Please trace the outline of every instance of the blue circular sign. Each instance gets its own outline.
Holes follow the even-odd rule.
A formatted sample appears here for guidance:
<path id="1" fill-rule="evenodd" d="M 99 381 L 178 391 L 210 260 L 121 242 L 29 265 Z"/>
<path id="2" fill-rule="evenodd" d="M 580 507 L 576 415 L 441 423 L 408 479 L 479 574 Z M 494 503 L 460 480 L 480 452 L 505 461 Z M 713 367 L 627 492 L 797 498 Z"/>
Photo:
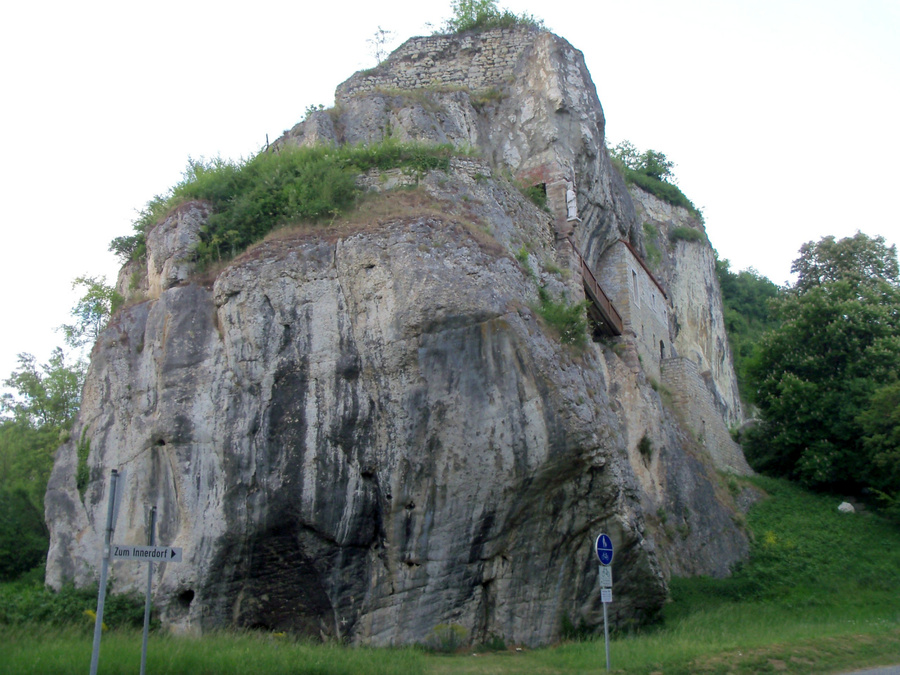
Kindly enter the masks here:
<path id="1" fill-rule="evenodd" d="M 597 538 L 595 544 L 595 549 L 599 560 L 602 565 L 608 565 L 612 562 L 613 556 L 613 545 L 611 540 L 607 534 L 601 533 Z"/>

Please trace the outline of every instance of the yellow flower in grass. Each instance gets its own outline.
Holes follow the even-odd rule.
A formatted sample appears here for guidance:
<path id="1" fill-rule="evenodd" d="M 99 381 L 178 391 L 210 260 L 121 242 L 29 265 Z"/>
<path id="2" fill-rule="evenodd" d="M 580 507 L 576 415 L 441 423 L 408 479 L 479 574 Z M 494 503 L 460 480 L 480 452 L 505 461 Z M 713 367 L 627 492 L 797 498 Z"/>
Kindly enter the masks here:
<path id="1" fill-rule="evenodd" d="M 88 617 L 92 623 L 96 623 L 97 616 L 95 611 L 90 609 L 86 609 L 83 613 L 86 617 Z M 101 625 L 101 630 L 104 631 L 108 630 L 108 626 L 103 621 Z"/>

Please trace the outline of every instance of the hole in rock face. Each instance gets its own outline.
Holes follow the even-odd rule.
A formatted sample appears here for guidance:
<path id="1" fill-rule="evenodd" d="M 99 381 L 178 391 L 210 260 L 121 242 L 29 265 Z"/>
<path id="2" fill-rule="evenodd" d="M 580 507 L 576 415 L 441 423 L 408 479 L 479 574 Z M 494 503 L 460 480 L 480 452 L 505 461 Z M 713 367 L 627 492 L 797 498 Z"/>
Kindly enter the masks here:
<path id="1" fill-rule="evenodd" d="M 185 609 L 189 608 L 195 596 L 195 592 L 191 589 L 187 589 L 178 594 L 176 599 L 179 605 Z"/>
<path id="2" fill-rule="evenodd" d="M 158 446 L 164 446 L 166 445 L 166 441 L 163 439 L 161 438 L 157 440 L 155 444 Z"/>

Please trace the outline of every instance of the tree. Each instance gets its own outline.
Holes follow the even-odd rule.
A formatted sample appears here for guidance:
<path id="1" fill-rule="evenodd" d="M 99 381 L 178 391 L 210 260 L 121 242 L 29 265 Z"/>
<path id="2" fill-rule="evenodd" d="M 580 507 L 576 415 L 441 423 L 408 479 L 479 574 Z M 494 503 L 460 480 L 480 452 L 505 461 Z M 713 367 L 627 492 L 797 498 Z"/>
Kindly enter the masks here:
<path id="1" fill-rule="evenodd" d="M 658 180 L 673 183 L 675 182 L 673 171 L 675 164 L 666 157 L 663 153 L 652 150 L 646 150 L 641 157 L 641 170 L 647 175 Z"/>
<path id="2" fill-rule="evenodd" d="M 753 389 L 749 384 L 747 369 L 761 337 L 764 333 L 777 327 L 779 323 L 770 308 L 771 302 L 779 296 L 780 288 L 753 268 L 735 273 L 731 271 L 729 261 L 716 258 L 715 266 L 723 298 L 725 326 L 731 348 L 735 370 L 741 395 L 745 401 L 753 402 Z"/>
<path id="3" fill-rule="evenodd" d="M 56 450 L 64 439 L 78 411 L 85 366 L 81 361 L 69 364 L 62 349 L 56 348 L 47 363 L 39 366 L 34 356 L 25 353 L 18 355 L 19 366 L 2 384 L 12 390 L 0 396 L 0 580 L 13 578 L 37 565 L 45 558 L 48 540 L 43 520 L 44 497 Z"/>
<path id="4" fill-rule="evenodd" d="M 797 283 L 776 302 L 774 309 L 781 326 L 764 335 L 748 370 L 755 387 L 755 397 L 763 422 L 749 436 L 746 448 L 751 465 L 758 470 L 795 479 L 810 487 L 854 492 L 874 486 L 894 495 L 900 492 L 900 481 L 888 478 L 897 467 L 878 466 L 874 459 L 880 455 L 890 464 L 892 456 L 876 438 L 892 438 L 891 430 L 875 429 L 873 410 L 884 404 L 879 390 L 896 382 L 900 371 L 900 285 L 896 280 L 896 251 L 880 237 L 870 238 L 859 233 L 855 237 L 835 241 L 830 237 L 803 245 L 793 268 L 800 273 Z"/>
<path id="5" fill-rule="evenodd" d="M 23 490 L 10 490 L 0 487 L 0 581 L 9 581 L 34 568 L 46 559 L 49 538 L 42 514 L 33 504 Z"/>
<path id="6" fill-rule="evenodd" d="M 11 389 L 0 397 L 0 489 L 23 490 L 38 510 L 43 511 L 43 496 L 53 463 L 53 455 L 71 426 L 78 411 L 84 376 L 84 363 L 80 361 L 70 364 L 62 348 L 56 348 L 47 363 L 39 366 L 34 356 L 24 353 L 18 356 L 20 366 L 2 384 Z"/>
<path id="7" fill-rule="evenodd" d="M 72 309 L 70 313 L 77 321 L 73 324 L 64 324 L 60 328 L 63 332 L 66 343 L 71 347 L 77 349 L 86 345 L 92 345 L 96 340 L 112 314 L 121 304 L 123 300 L 122 296 L 117 293 L 114 287 L 107 284 L 105 277 L 85 276 L 79 276 L 72 283 L 72 288 L 82 287 L 86 289 L 84 294 Z"/>
<path id="8" fill-rule="evenodd" d="M 900 379 L 876 389 L 871 398 L 868 406 L 860 415 L 858 419 L 863 431 L 862 441 L 865 451 L 872 460 L 871 486 L 880 493 L 896 517 L 900 517 L 900 495 L 896 495 L 896 489 L 900 482 Z"/>
<path id="9" fill-rule="evenodd" d="M 453 0 L 451 7 L 454 15 L 444 24 L 444 31 L 452 33 L 459 33 L 474 30 L 484 30 L 499 27 L 507 27 L 515 25 L 526 25 L 538 28 L 544 28 L 543 22 L 533 16 L 526 13 L 517 15 L 506 9 L 500 10 L 496 0 Z"/>
<path id="10" fill-rule="evenodd" d="M 49 427 L 59 429 L 69 427 L 78 410 L 85 369 L 83 362 L 67 363 L 67 358 L 61 347 L 57 347 L 52 353 L 48 362 L 38 366 L 34 356 L 25 352 L 18 355 L 19 369 L 12 372 L 9 378 L 3 381 L 3 385 L 12 390 L 0 396 L 0 414 L 34 429 Z"/>
<path id="11" fill-rule="evenodd" d="M 796 292 L 802 293 L 825 284 L 842 280 L 856 284 L 870 286 L 878 282 L 886 282 L 896 284 L 900 282 L 896 246 L 888 247 L 883 237 L 879 236 L 871 238 L 858 231 L 855 236 L 838 241 L 832 236 L 825 237 L 818 242 L 807 242 L 800 249 L 800 258 L 794 261 L 791 270 L 799 275 L 794 288 Z"/>
<path id="12" fill-rule="evenodd" d="M 673 171 L 675 164 L 663 153 L 650 149 L 640 152 L 636 146 L 627 140 L 623 140 L 608 151 L 614 160 L 618 161 L 625 169 L 645 175 L 657 180 L 673 184 L 676 182 Z"/>

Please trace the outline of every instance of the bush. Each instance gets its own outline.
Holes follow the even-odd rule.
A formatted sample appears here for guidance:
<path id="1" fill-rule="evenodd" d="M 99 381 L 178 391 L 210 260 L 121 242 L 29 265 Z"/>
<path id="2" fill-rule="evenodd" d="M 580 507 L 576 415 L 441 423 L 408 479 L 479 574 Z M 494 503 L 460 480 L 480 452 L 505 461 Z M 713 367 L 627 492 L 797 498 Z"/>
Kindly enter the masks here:
<path id="1" fill-rule="evenodd" d="M 41 564 L 46 559 L 49 543 L 49 536 L 42 516 L 31 502 L 23 489 L 14 490 L 0 489 L 0 581 L 10 581 Z"/>
<path id="2" fill-rule="evenodd" d="M 640 453 L 643 458 L 647 463 L 652 459 L 653 450 L 652 442 L 647 435 L 644 435 L 639 442 L 638 447 Z"/>
<path id="3" fill-rule="evenodd" d="M 609 150 L 611 160 L 626 182 L 637 185 L 647 192 L 675 206 L 683 207 L 702 222 L 702 214 L 674 183 L 673 164 L 663 153 L 652 150 L 648 150 L 642 153 L 629 141 L 623 141 Z"/>
<path id="4" fill-rule="evenodd" d="M 585 301 L 572 304 L 553 301 L 545 288 L 539 288 L 539 298 L 540 304 L 535 310 L 546 322 L 558 331 L 561 342 L 581 346 L 585 343 L 587 335 L 587 323 L 586 312 L 589 302 Z"/>
<path id="5" fill-rule="evenodd" d="M 461 33 L 469 31 L 482 31 L 497 28 L 507 28 L 515 26 L 527 26 L 544 30 L 544 22 L 527 13 L 517 15 L 506 9 L 500 10 L 497 6 L 497 0 L 453 0 L 452 7 L 454 15 L 451 19 L 447 20 L 443 28 L 448 33 Z"/>
<path id="6" fill-rule="evenodd" d="M 451 157 L 460 153 L 450 145 L 406 144 L 387 141 L 376 145 L 335 148 L 321 146 L 300 148 L 288 147 L 276 152 L 264 152 L 247 161 L 189 160 L 182 182 L 170 190 L 168 197 L 154 196 L 133 224 L 136 232 L 133 236 L 115 238 L 109 247 L 122 257 L 139 258 L 146 254 L 145 234 L 176 206 L 191 200 L 202 200 L 212 204 L 212 212 L 201 233 L 201 241 L 196 250 L 196 261 L 206 263 L 236 255 L 277 227 L 299 221 L 316 223 L 330 219 L 353 206 L 359 193 L 355 177 L 370 169 L 386 170 L 400 168 L 419 173 L 435 169 L 448 170 Z"/>
<path id="7" fill-rule="evenodd" d="M 76 626 L 93 627 L 93 622 L 90 616 L 97 608 L 98 587 L 76 588 L 72 586 L 66 586 L 56 593 L 40 583 L 21 581 L 0 585 L 0 624 L 15 625 L 38 623 L 60 626 Z M 105 601 L 103 623 L 112 628 L 129 627 L 139 628 L 143 625 L 144 597 L 136 593 L 126 594 L 108 594 Z M 154 618 L 151 625 L 158 626 L 158 620 Z"/>
<path id="8" fill-rule="evenodd" d="M 539 185 L 534 186 L 520 188 L 521 193 L 538 207 L 543 210 L 547 210 L 547 196 L 545 188 Z"/>
<path id="9" fill-rule="evenodd" d="M 689 227 L 682 226 L 678 226 L 669 231 L 669 239 L 673 242 L 681 241 L 692 242 L 703 242 L 707 241 L 705 234 L 700 230 Z"/>
<path id="10" fill-rule="evenodd" d="M 699 211 L 677 186 L 660 180 L 639 171 L 625 169 L 623 177 L 626 181 L 637 185 L 646 191 L 674 206 L 684 207 L 695 217 L 702 221 L 702 215 Z"/>
<path id="11" fill-rule="evenodd" d="M 425 646 L 434 651 L 445 653 L 454 653 L 468 642 L 468 632 L 464 627 L 457 624 L 439 624 L 433 628 L 425 642 Z"/>

